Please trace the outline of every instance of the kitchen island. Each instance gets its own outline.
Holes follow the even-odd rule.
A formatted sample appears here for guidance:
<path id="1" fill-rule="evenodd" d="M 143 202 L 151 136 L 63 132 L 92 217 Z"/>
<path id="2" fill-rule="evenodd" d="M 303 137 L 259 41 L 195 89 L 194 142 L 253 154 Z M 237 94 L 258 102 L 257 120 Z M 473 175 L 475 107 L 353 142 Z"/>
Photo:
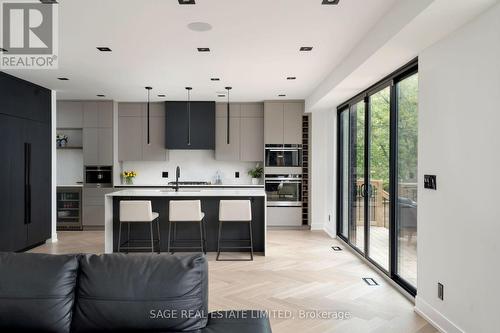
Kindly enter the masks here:
<path id="1" fill-rule="evenodd" d="M 161 251 L 167 251 L 168 231 L 168 213 L 170 200 L 200 200 L 205 217 L 207 240 L 207 252 L 217 251 L 219 200 L 250 200 L 252 207 L 252 222 L 254 251 L 265 255 L 266 245 L 266 195 L 264 189 L 202 189 L 182 188 L 177 192 L 169 187 L 162 189 L 128 189 L 110 193 L 105 196 L 105 253 L 116 253 L 118 241 L 119 215 L 119 206 L 121 200 L 151 200 L 153 211 L 159 213 L 161 241 L 160 246 Z M 248 229 L 239 223 L 224 225 L 224 239 L 248 239 Z M 199 238 L 199 228 L 195 225 L 190 223 L 183 226 L 182 230 L 177 231 L 178 238 L 183 239 Z M 132 226 L 131 233 L 131 238 L 147 239 L 149 234 L 149 227 L 142 225 Z"/>

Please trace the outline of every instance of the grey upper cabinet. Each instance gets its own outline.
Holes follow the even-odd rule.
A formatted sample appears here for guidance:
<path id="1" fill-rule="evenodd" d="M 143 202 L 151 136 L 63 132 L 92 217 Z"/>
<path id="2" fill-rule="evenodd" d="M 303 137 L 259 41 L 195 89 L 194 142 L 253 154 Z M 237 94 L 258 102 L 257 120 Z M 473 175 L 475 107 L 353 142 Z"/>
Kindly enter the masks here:
<path id="1" fill-rule="evenodd" d="M 228 140 L 228 120 L 227 116 L 225 117 L 216 117 L 216 147 L 215 156 L 216 160 L 231 161 L 240 161 L 240 117 L 236 117 L 234 116 L 229 118 L 229 143 Z"/>
<path id="2" fill-rule="evenodd" d="M 98 154 L 99 146 L 99 140 L 98 138 L 99 134 L 97 128 L 84 128 L 83 133 L 83 159 L 85 165 L 99 165 L 99 152 Z"/>
<path id="3" fill-rule="evenodd" d="M 104 128 L 112 127 L 113 121 L 113 103 L 110 101 L 99 101 L 95 102 L 91 101 L 89 102 L 83 102 L 83 127 Z"/>
<path id="4" fill-rule="evenodd" d="M 300 102 L 293 102 L 289 103 L 284 103 L 284 144 L 302 144 L 302 116 L 304 112 L 304 104 Z"/>
<path id="5" fill-rule="evenodd" d="M 227 103 L 217 103 L 216 110 L 216 150 L 215 154 L 216 160 L 233 161 L 251 161 L 253 162 L 262 161 L 264 156 L 264 126 L 263 111 L 264 107 L 262 103 L 230 103 L 230 109 L 229 132 L 229 144 L 227 141 L 228 135 Z"/>
<path id="6" fill-rule="evenodd" d="M 286 102 L 273 102 L 265 102 L 264 119 L 264 123 L 265 133 L 264 137 L 265 144 L 302 144 L 302 115 L 304 111 L 304 103 L 300 101 Z"/>
<path id="7" fill-rule="evenodd" d="M 82 101 L 83 120 L 83 157 L 85 165 L 104 165 L 108 166 L 113 164 L 113 102 L 109 101 Z"/>
<path id="8" fill-rule="evenodd" d="M 142 117 L 142 127 L 143 131 L 142 146 L 142 161 L 167 161 L 168 157 L 168 153 L 165 147 L 166 119 L 165 121 L 165 107 L 164 103 L 150 103 L 150 116 L 149 129 L 150 143 L 147 145 L 147 117 Z"/>
<path id="9" fill-rule="evenodd" d="M 150 145 L 147 144 L 147 103 L 118 103 L 118 157 L 119 161 L 166 161 L 168 158 L 168 153 L 165 147 L 165 130 L 166 123 L 165 116 L 165 107 L 164 103 L 150 103 L 150 120 L 149 125 Z"/>
<path id="10" fill-rule="evenodd" d="M 104 165 L 109 166 L 113 165 L 113 133 L 112 128 L 98 128 L 98 142 L 99 146 L 98 151 L 98 165 Z"/>
<path id="11" fill-rule="evenodd" d="M 240 161 L 249 161 L 254 162 L 259 161 L 263 161 L 264 157 L 264 119 L 255 117 L 242 117 L 240 124 Z"/>
<path id="12" fill-rule="evenodd" d="M 264 138 L 265 144 L 284 144 L 284 139 L 283 135 L 284 131 L 284 107 L 283 103 L 279 102 L 265 102 L 264 121 Z"/>
<path id="13" fill-rule="evenodd" d="M 113 137 L 111 128 L 83 128 L 83 159 L 85 165 L 113 165 L 113 152 L 112 154 L 113 146 Z"/>
<path id="14" fill-rule="evenodd" d="M 128 117 L 118 116 L 118 157 L 119 161 L 138 161 L 142 160 L 142 117 Z"/>
<path id="15" fill-rule="evenodd" d="M 79 101 L 57 101 L 57 128 L 83 128 L 83 103 Z"/>

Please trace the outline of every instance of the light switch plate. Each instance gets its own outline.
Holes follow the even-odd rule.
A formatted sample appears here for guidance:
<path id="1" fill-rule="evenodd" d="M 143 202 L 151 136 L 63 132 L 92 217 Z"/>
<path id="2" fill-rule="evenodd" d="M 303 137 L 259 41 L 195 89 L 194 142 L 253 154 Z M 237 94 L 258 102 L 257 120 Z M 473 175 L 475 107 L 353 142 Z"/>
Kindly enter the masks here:
<path id="1" fill-rule="evenodd" d="M 436 175 L 424 175 L 424 188 L 427 189 L 437 190 Z"/>

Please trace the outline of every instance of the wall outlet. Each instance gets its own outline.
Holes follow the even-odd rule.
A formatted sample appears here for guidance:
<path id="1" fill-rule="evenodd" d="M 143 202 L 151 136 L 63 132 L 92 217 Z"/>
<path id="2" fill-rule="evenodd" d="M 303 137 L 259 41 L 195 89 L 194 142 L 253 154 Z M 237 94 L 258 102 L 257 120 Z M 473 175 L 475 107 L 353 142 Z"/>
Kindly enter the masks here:
<path id="1" fill-rule="evenodd" d="M 240 176 L 240 174 L 237 170 L 235 173 L 235 178 L 239 178 Z"/>
<path id="2" fill-rule="evenodd" d="M 168 172 L 162 172 L 162 178 L 168 178 Z"/>
<path id="3" fill-rule="evenodd" d="M 444 285 L 438 282 L 438 297 L 440 300 L 444 300 Z"/>

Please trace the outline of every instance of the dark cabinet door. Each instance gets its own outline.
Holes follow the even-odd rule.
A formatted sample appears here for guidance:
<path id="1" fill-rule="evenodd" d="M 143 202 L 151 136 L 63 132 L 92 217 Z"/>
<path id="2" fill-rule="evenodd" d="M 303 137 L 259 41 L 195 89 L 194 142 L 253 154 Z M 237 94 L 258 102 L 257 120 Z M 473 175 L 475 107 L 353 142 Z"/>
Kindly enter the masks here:
<path id="1" fill-rule="evenodd" d="M 0 185 L 2 188 L 0 191 L 0 221 L 0 251 L 16 251 L 24 248 L 26 244 L 27 230 L 27 226 L 25 223 L 24 189 L 25 141 L 25 120 L 10 116 L 0 115 L 0 153 L 2 157 L 0 163 Z"/>
<path id="2" fill-rule="evenodd" d="M 190 103 L 190 112 L 188 112 L 188 106 L 187 102 L 166 102 L 166 149 L 215 149 L 215 102 L 208 102 L 196 101 Z"/>
<path id="3" fill-rule="evenodd" d="M 187 104 L 186 102 L 166 102 L 166 133 L 165 137 L 167 149 L 189 149 L 188 140 L 188 125 L 189 127 Z"/>
<path id="4" fill-rule="evenodd" d="M 17 117 L 34 120 L 46 123 L 50 123 L 51 117 L 51 92 L 47 89 L 22 80 L 4 73 L 0 73 L 0 113 Z"/>
<path id="5" fill-rule="evenodd" d="M 26 141 L 30 146 L 29 166 L 30 178 L 30 196 L 29 201 L 31 214 L 28 226 L 27 247 L 43 242 L 51 237 L 51 140 L 50 127 L 42 123 L 31 121 L 27 121 L 25 125 L 27 129 Z"/>
<path id="6" fill-rule="evenodd" d="M 191 141 L 192 149 L 206 149 L 215 150 L 215 102 L 193 102 L 191 108 Z"/>

